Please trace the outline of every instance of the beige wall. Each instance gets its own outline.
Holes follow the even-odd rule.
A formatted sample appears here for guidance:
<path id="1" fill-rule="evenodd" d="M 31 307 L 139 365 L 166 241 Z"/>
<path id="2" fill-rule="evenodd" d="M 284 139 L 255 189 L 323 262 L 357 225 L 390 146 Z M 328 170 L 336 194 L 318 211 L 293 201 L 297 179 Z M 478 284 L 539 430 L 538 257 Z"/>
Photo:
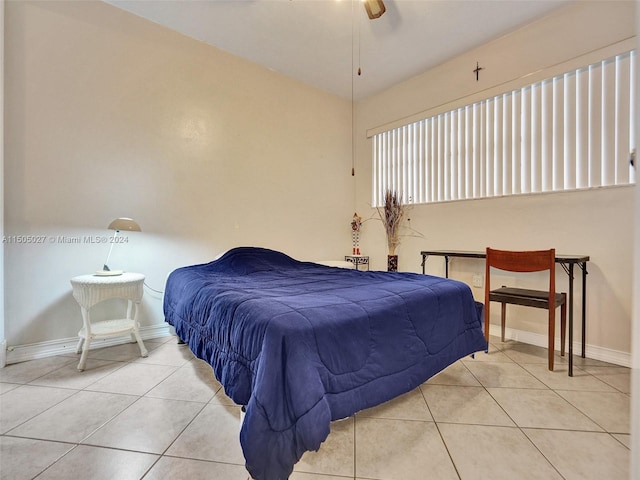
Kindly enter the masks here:
<path id="1" fill-rule="evenodd" d="M 400 269 L 419 272 L 421 259 L 419 252 L 424 249 L 482 250 L 486 247 L 518 249 L 555 247 L 559 253 L 590 255 L 588 282 L 587 333 L 588 355 L 629 364 L 632 292 L 633 203 L 634 187 L 618 187 L 579 192 L 523 196 L 416 206 L 410 212 L 412 226 L 425 235 L 425 239 L 407 238 L 399 248 Z M 359 103 L 357 107 L 357 167 L 359 174 L 356 187 L 357 210 L 365 216 L 371 215 L 371 141 L 365 138 L 367 130 L 468 97 L 526 75 L 634 36 L 635 2 L 576 2 L 544 19 L 469 52 L 423 74 Z M 515 307 L 508 323 L 520 337 L 544 342 L 546 329 L 544 312 Z M 373 220 L 365 224 L 362 239 L 363 250 L 372 255 L 374 268 L 383 268 L 386 254 L 384 236 L 380 222 Z M 452 276 L 470 283 L 473 275 L 485 273 L 482 261 L 458 260 L 452 263 Z M 443 259 L 432 258 L 427 261 L 427 269 L 434 274 L 443 274 Z M 560 269 L 557 276 L 560 289 L 567 286 L 567 276 Z M 483 68 L 478 83 L 472 71 L 478 61 Z M 498 322 L 499 308 L 493 308 L 492 322 Z M 475 297 L 482 299 L 483 289 L 474 288 Z M 579 339 L 580 326 L 575 331 Z"/>
<path id="2" fill-rule="evenodd" d="M 108 235 L 106 227 L 115 217 L 130 216 L 139 222 L 144 232 L 126 234 L 129 243 L 115 247 L 110 266 L 145 273 L 149 286 L 162 291 L 167 274 L 178 266 L 209 261 L 224 250 L 237 245 L 255 245 L 278 249 L 297 258 L 315 260 L 340 258 L 350 246 L 349 230 L 353 201 L 353 180 L 351 176 L 351 103 L 167 30 L 101 2 L 48 2 L 10 1 L 6 3 L 5 235 L 43 235 L 45 244 L 7 244 L 5 270 L 6 306 L 6 338 L 11 346 L 75 337 L 81 323 L 80 312 L 70 293 L 69 278 L 101 268 L 109 245 L 86 243 L 84 237 Z M 147 290 L 142 310 L 143 327 L 163 322 L 161 296 Z M 81 238 L 81 244 L 63 243 L 58 237 Z"/>

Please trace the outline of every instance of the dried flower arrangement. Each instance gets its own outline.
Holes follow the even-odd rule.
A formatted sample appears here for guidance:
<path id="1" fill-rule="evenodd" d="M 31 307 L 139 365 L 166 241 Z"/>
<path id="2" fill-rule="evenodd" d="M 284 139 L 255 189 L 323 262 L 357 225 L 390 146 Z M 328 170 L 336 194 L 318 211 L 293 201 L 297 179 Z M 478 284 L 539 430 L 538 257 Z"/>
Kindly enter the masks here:
<path id="1" fill-rule="evenodd" d="M 384 207 L 378 207 L 378 213 L 385 228 L 387 239 L 389 255 L 395 255 L 395 249 L 400 243 L 400 229 L 405 212 L 405 207 L 397 191 L 386 190 L 385 195 Z"/>
<path id="2" fill-rule="evenodd" d="M 378 214 L 385 228 L 387 239 L 389 255 L 395 255 L 395 251 L 400 243 L 400 232 L 403 227 L 404 219 L 408 222 L 411 220 L 407 217 L 408 206 L 402 202 L 401 196 L 398 192 L 390 190 L 385 190 L 384 207 L 377 207 Z M 408 227 L 411 232 L 410 236 L 415 236 L 425 238 L 422 234 Z"/>

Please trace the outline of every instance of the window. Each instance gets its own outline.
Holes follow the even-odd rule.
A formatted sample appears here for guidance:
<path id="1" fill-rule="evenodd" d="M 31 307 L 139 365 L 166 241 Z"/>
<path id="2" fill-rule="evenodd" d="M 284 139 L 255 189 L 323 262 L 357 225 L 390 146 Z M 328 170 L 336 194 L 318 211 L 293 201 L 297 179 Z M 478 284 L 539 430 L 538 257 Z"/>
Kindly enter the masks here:
<path id="1" fill-rule="evenodd" d="M 406 203 L 425 203 L 535 193 L 562 191 L 635 183 L 635 170 L 630 164 L 630 152 L 635 148 L 634 117 L 635 51 L 630 51 L 578 69 L 462 107 L 373 135 L 373 206 L 381 205 L 386 189 L 399 192 Z"/>

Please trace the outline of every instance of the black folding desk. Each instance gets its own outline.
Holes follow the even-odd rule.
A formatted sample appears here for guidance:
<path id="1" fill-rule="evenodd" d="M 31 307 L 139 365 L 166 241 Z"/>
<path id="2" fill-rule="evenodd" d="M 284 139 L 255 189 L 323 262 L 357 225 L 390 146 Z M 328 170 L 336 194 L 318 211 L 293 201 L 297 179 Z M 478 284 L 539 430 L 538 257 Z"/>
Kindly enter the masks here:
<path id="1" fill-rule="evenodd" d="M 582 255 L 574 255 L 556 254 L 556 263 L 560 264 L 569 277 L 569 290 L 568 294 L 569 312 L 569 376 L 573 376 L 573 299 L 574 267 L 576 264 L 582 271 L 582 328 L 581 343 L 582 347 L 581 356 L 585 359 L 586 327 L 586 282 L 587 270 L 586 266 L 590 256 Z M 451 257 L 486 259 L 486 252 L 474 251 L 440 250 L 431 250 L 429 251 L 421 251 L 422 261 L 421 265 L 423 275 L 425 272 L 425 265 L 426 261 L 429 256 L 442 256 L 445 260 L 445 275 L 448 279 L 449 273 L 449 261 Z"/>

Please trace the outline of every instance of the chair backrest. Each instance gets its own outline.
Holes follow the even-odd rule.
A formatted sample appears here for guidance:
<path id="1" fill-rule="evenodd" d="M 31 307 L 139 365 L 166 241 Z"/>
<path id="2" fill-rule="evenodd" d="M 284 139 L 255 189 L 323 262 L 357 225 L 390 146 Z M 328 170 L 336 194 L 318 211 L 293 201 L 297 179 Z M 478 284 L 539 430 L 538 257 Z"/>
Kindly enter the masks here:
<path id="1" fill-rule="evenodd" d="M 548 270 L 555 270 L 555 249 L 531 251 L 509 251 L 487 248 L 486 253 L 486 261 L 487 265 L 498 269 L 515 272 L 534 272 Z"/>
<path id="2" fill-rule="evenodd" d="M 490 287 L 490 269 L 491 267 L 506 271 L 517 272 L 535 272 L 549 270 L 549 298 L 550 306 L 555 294 L 555 249 L 530 251 L 509 251 L 486 248 L 485 296 L 485 303 L 488 303 Z"/>

